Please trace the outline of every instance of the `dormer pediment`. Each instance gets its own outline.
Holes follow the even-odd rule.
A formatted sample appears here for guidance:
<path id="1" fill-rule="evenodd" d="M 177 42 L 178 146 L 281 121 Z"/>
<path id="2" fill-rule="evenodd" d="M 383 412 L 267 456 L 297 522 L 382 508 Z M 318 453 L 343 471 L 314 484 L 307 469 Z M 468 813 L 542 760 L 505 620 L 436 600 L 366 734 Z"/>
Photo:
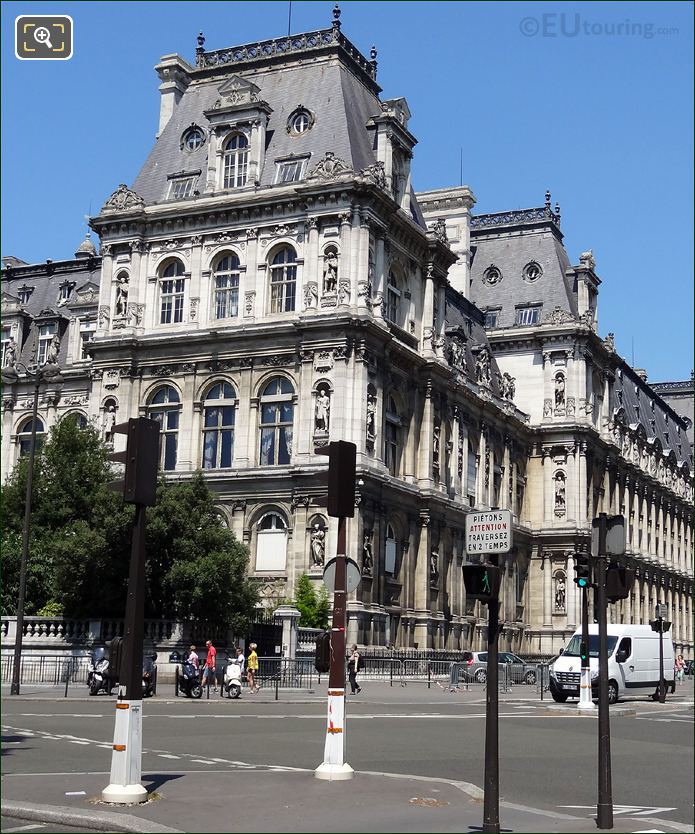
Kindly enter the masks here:
<path id="1" fill-rule="evenodd" d="M 73 297 L 67 305 L 71 309 L 89 306 L 93 306 L 98 303 L 99 295 L 99 286 L 93 282 L 88 281 L 77 289 L 74 293 Z"/>
<path id="2" fill-rule="evenodd" d="M 11 295 L 10 293 L 3 291 L 0 297 L 0 302 L 2 306 L 4 317 L 22 312 L 20 300 L 17 296 Z"/>
<path id="3" fill-rule="evenodd" d="M 229 78 L 218 88 L 218 92 L 224 104 L 228 104 L 237 105 L 245 103 L 257 102 L 260 88 L 251 82 L 239 76 L 236 75 Z"/>

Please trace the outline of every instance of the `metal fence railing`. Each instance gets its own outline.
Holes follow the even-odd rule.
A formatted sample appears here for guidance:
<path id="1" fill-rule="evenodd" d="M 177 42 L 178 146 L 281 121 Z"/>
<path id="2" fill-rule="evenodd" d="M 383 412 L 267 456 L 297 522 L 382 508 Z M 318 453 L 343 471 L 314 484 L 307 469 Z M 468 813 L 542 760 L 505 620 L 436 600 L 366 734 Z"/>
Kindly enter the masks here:
<path id="1" fill-rule="evenodd" d="M 87 684 L 87 669 L 89 662 L 89 657 L 61 657 L 53 655 L 37 655 L 35 656 L 22 656 L 20 662 L 20 684 L 35 685 L 57 685 L 65 683 Z M 14 660 L 12 655 L 4 655 L 0 660 L 0 680 L 3 684 L 10 683 L 12 678 Z"/>

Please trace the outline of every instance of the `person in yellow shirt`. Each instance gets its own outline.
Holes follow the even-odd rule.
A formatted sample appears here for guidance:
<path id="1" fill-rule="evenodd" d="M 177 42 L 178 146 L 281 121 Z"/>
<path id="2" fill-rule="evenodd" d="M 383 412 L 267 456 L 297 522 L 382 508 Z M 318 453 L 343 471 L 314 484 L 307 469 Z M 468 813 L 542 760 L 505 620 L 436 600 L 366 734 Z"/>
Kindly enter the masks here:
<path id="1" fill-rule="evenodd" d="M 257 644 L 250 642 L 249 647 L 251 651 L 247 659 L 247 679 L 250 693 L 259 692 L 259 687 L 254 680 L 259 668 L 258 656 L 256 652 Z"/>

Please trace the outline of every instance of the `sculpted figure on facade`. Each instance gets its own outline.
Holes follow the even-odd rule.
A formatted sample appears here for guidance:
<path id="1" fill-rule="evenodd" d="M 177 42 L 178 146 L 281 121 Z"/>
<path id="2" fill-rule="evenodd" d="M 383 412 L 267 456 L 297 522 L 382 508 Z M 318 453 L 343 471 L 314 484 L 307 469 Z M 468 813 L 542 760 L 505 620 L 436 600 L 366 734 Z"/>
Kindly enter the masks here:
<path id="1" fill-rule="evenodd" d="M 555 510 L 564 512 L 566 505 L 566 490 L 564 473 L 558 472 L 555 477 Z"/>
<path id="2" fill-rule="evenodd" d="M 555 578 L 555 611 L 564 611 L 566 604 L 566 588 L 565 577 L 563 573 L 558 573 Z"/>
<path id="3" fill-rule="evenodd" d="M 365 576 L 371 577 L 373 572 L 373 563 L 372 540 L 373 531 L 365 531 L 363 539 L 363 547 L 362 574 Z"/>
<path id="4" fill-rule="evenodd" d="M 373 446 L 376 436 L 376 418 L 377 398 L 375 392 L 368 391 L 367 398 L 366 427 L 366 434 L 367 442 Z"/>
<path id="5" fill-rule="evenodd" d="M 440 449 L 441 427 L 441 423 L 436 422 L 433 428 L 433 437 L 432 452 L 433 466 L 436 470 L 439 468 L 440 458 Z"/>
<path id="6" fill-rule="evenodd" d="M 15 368 L 17 361 L 17 357 L 18 347 L 14 337 L 11 337 L 6 346 L 3 361 L 3 367 L 10 368 Z"/>
<path id="7" fill-rule="evenodd" d="M 332 247 L 325 251 L 324 256 L 323 289 L 323 293 L 335 293 L 337 290 L 338 274 L 338 257 L 336 249 Z"/>
<path id="8" fill-rule="evenodd" d="M 317 393 L 315 408 L 315 420 L 314 427 L 316 432 L 327 433 L 329 430 L 330 408 L 330 393 L 326 387 L 322 386 Z"/>
<path id="9" fill-rule="evenodd" d="M 116 411 L 114 403 L 110 403 L 105 406 L 102 427 L 104 442 L 113 442 L 113 429 L 116 422 Z"/>
<path id="10" fill-rule="evenodd" d="M 501 386 L 501 397 L 509 401 L 513 401 L 515 394 L 515 378 L 508 373 L 506 372 L 502 375 Z"/>
<path id="11" fill-rule="evenodd" d="M 478 383 L 489 384 L 491 379 L 491 372 L 490 357 L 488 349 L 486 348 L 481 349 L 476 358 L 476 366 L 475 370 L 476 374 L 476 379 Z"/>
<path id="12" fill-rule="evenodd" d="M 308 282 L 304 289 L 304 297 L 305 309 L 310 309 L 318 307 L 318 290 L 316 282 Z"/>
<path id="13" fill-rule="evenodd" d="M 315 523 L 311 535 L 311 561 L 312 567 L 320 567 L 324 565 L 325 559 L 325 540 L 326 534 L 325 529 L 321 527 L 318 523 Z"/>
<path id="14" fill-rule="evenodd" d="M 544 403 L 543 416 L 546 417 L 552 417 L 552 399 L 544 399 Z"/>
<path id="15" fill-rule="evenodd" d="M 439 553 L 437 548 L 433 548 L 430 554 L 430 580 L 434 582 L 438 580 L 439 574 Z"/>
<path id="16" fill-rule="evenodd" d="M 449 344 L 449 362 L 452 367 L 458 370 L 463 370 L 465 367 L 465 350 L 460 338 L 453 337 Z"/>
<path id="17" fill-rule="evenodd" d="M 121 273 L 117 280 L 115 310 L 115 315 L 119 317 L 125 316 L 127 312 L 129 289 L 129 281 L 127 273 Z"/>
<path id="18" fill-rule="evenodd" d="M 555 375 L 555 405 L 556 409 L 565 407 L 565 377 L 561 372 Z"/>
<path id="19" fill-rule="evenodd" d="M 46 356 L 45 364 L 57 364 L 60 347 L 60 339 L 58 335 L 54 334 L 49 345 Z"/>

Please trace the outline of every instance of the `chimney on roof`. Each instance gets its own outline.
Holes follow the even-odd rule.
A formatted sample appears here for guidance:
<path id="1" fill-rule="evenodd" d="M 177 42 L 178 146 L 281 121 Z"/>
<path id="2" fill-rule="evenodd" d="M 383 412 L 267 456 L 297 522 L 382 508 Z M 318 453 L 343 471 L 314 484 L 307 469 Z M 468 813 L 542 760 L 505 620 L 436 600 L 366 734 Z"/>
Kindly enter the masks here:
<path id="1" fill-rule="evenodd" d="M 637 376 L 645 382 L 647 382 L 648 376 L 647 372 L 645 369 L 639 368 L 634 368 L 634 372 L 635 372 Z"/>

